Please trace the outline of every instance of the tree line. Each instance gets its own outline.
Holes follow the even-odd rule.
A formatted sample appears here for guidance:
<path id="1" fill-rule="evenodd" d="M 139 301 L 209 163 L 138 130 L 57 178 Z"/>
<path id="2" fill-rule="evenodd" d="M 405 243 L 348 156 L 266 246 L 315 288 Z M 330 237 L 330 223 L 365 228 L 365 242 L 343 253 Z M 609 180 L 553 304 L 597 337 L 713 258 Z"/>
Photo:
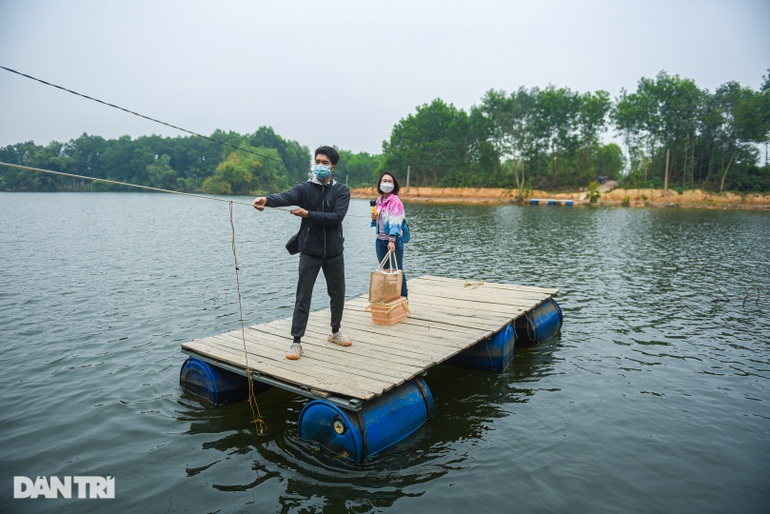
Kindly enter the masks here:
<path id="1" fill-rule="evenodd" d="M 713 93 L 698 87 L 693 81 L 661 71 L 654 79 L 640 78 L 635 91 L 624 91 L 613 101 L 606 91 L 580 93 L 563 87 L 521 88 L 513 92 L 490 90 L 467 112 L 439 98 L 416 108 L 416 112 L 401 119 L 394 127 L 380 154 L 340 150 L 341 159 L 335 177 L 353 187 L 371 186 L 383 169 L 395 172 L 403 182 L 408 168 L 411 185 L 442 187 L 500 187 L 520 190 L 539 189 L 553 190 L 583 188 L 600 178 L 617 179 L 626 187 L 700 188 L 717 191 L 770 191 L 770 167 L 757 165 L 760 145 L 770 142 L 770 73 L 757 92 L 732 81 L 722 85 Z M 229 195 L 246 195 L 281 190 L 307 178 L 311 157 L 310 148 L 280 137 L 269 127 L 260 127 L 255 133 L 244 135 L 216 130 L 209 139 L 197 137 L 125 136 L 111 140 L 85 134 L 66 143 L 53 142 L 43 147 L 28 141 L 0 148 L 0 161 L 103 179 L 181 191 Z M 0 189 L 8 191 L 97 191 L 125 189 L 116 185 L 59 177 L 5 166 L 0 175 Z M 612 129 L 620 144 L 603 140 Z"/>

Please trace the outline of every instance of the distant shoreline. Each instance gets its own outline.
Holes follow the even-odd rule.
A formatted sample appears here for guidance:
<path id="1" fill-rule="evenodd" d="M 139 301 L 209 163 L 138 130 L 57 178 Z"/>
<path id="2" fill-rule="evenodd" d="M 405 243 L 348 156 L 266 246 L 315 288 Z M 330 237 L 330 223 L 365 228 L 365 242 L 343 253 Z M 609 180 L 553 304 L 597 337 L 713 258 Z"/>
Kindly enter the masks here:
<path id="1" fill-rule="evenodd" d="M 600 195 L 595 204 L 590 204 L 587 191 L 580 191 L 564 193 L 552 193 L 536 190 L 528 191 L 522 203 L 528 203 L 530 199 L 536 198 L 543 199 L 572 200 L 575 205 L 615 206 L 634 207 L 666 207 L 749 210 L 770 210 L 770 193 L 750 193 L 743 195 L 728 192 L 720 194 L 695 190 L 680 192 L 669 190 L 667 196 L 662 189 L 613 189 L 605 192 L 600 190 Z M 490 204 L 516 204 L 516 189 L 492 188 L 449 188 L 411 187 L 407 194 L 403 185 L 399 196 L 403 201 L 426 203 Z M 358 188 L 350 190 L 352 198 L 371 199 L 379 196 L 374 188 Z"/>
<path id="2" fill-rule="evenodd" d="M 620 207 L 681 208 L 740 210 L 770 210 L 770 193 L 754 193 L 738 194 L 730 192 L 722 193 L 707 192 L 700 190 L 691 190 L 680 193 L 671 189 L 666 196 L 662 189 L 614 189 L 601 192 L 595 203 L 591 204 L 586 191 L 552 193 L 540 190 L 529 190 L 523 200 L 517 202 L 515 189 L 495 188 L 451 188 L 411 187 L 408 194 L 403 187 L 399 195 L 403 201 L 413 203 L 464 204 L 495 204 L 499 205 L 516 204 L 529 204 L 531 199 L 549 200 L 572 200 L 573 205 Z M 358 199 L 376 199 L 379 195 L 374 188 L 352 188 L 350 197 Z M 72 191 L 43 192 L 39 191 L 0 191 L 0 193 L 67 193 Z M 82 193 L 99 193 L 90 191 L 74 191 Z"/>

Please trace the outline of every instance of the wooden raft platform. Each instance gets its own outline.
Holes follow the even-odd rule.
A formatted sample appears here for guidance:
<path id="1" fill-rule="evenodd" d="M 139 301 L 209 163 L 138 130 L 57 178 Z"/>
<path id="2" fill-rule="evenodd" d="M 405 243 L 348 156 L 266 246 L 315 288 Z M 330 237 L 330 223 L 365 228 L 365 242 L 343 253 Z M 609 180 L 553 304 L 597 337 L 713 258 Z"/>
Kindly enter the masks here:
<path id="1" fill-rule="evenodd" d="M 311 312 L 303 345 L 304 355 L 296 362 L 284 358 L 292 340 L 290 334 L 291 318 L 247 327 L 245 331 L 245 352 L 243 335 L 240 329 L 182 344 L 182 351 L 218 367 L 246 375 L 248 352 L 248 365 L 254 380 L 314 398 L 325 399 L 348 409 L 359 410 L 366 401 L 381 395 L 494 334 L 511 322 L 558 293 L 558 289 L 553 289 L 484 282 L 476 282 L 432 276 L 423 276 L 409 280 L 409 318 L 392 326 L 375 325 L 371 320 L 371 313 L 363 311 L 368 305 L 368 294 L 349 300 L 345 305 L 342 332 L 354 342 L 350 347 L 340 347 L 328 342 L 330 313 L 328 308 Z"/>

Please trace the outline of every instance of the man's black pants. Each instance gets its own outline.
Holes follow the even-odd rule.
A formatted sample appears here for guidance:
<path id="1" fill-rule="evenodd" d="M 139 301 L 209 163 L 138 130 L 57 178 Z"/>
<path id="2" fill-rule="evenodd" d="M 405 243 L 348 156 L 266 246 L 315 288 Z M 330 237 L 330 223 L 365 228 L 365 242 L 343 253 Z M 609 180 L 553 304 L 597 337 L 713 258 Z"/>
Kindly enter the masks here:
<path id="1" fill-rule="evenodd" d="M 331 322 L 332 333 L 340 330 L 345 300 L 345 271 L 343 254 L 330 258 L 318 258 L 301 253 L 299 263 L 299 273 L 294 311 L 292 321 L 291 335 L 296 339 L 305 335 L 311 304 L 313 290 L 319 270 L 323 269 L 328 294 L 330 298 Z"/>

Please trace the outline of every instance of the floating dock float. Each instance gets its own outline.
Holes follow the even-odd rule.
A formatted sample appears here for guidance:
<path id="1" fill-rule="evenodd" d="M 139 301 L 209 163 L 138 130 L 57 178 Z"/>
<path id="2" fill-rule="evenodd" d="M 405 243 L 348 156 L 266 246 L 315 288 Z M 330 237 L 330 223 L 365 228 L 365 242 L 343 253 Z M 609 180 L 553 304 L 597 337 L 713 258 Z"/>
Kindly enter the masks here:
<path id="1" fill-rule="evenodd" d="M 572 206 L 574 202 L 572 199 L 544 199 L 534 198 L 529 201 L 530 205 L 559 205 Z"/>
<path id="2" fill-rule="evenodd" d="M 354 463 L 359 463 L 406 438 L 433 416 L 433 399 L 422 377 L 432 367 L 445 362 L 502 371 L 511 363 L 517 338 L 525 344 L 540 343 L 558 333 L 564 316 L 553 298 L 559 290 L 535 287 L 463 280 L 432 276 L 423 276 L 409 280 L 409 317 L 395 326 L 374 325 L 370 314 L 364 310 L 368 305 L 368 294 L 346 301 L 342 330 L 354 343 L 348 348 L 327 343 L 330 313 L 328 308 L 312 312 L 303 342 L 303 357 L 296 362 L 284 358 L 291 342 L 291 318 L 246 327 L 244 335 L 240 329 L 182 344 L 182 352 L 189 355 L 180 372 L 180 383 L 184 390 L 204 398 L 214 405 L 244 399 L 242 386 L 249 371 L 254 381 L 287 390 L 313 399 L 300 412 L 298 423 L 300 437 L 327 452 Z"/>

